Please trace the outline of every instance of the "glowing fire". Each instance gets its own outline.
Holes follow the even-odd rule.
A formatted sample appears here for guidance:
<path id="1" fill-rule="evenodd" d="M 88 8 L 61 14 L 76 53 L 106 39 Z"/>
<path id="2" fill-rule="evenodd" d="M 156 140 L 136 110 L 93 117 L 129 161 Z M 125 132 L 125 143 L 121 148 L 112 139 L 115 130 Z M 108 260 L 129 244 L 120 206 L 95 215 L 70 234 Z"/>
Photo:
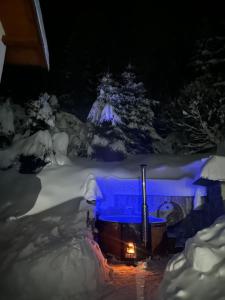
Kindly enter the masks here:
<path id="1" fill-rule="evenodd" d="M 126 244 L 125 257 L 128 258 L 136 258 L 136 248 L 134 243 L 133 242 L 129 242 Z"/>

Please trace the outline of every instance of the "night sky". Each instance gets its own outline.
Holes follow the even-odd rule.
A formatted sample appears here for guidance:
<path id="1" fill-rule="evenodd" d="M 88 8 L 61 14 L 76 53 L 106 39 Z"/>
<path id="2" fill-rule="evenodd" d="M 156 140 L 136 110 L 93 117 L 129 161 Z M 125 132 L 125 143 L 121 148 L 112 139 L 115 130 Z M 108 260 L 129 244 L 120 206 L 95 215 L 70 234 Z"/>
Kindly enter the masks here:
<path id="1" fill-rule="evenodd" d="M 179 3 L 166 1 L 148 1 L 148 5 L 140 2 L 123 5 L 113 5 L 107 0 L 104 6 L 93 1 L 89 3 L 85 2 L 81 5 L 74 6 L 74 1 L 66 1 L 40 0 L 41 4 L 49 48 L 51 69 L 49 73 L 42 70 L 33 70 L 33 68 L 25 68 L 21 77 L 21 69 L 6 67 L 4 72 L 7 74 L 2 85 L 4 91 L 18 96 L 25 97 L 35 95 L 44 90 L 58 94 L 69 93 L 73 90 L 76 106 L 82 105 L 81 97 L 88 97 L 87 103 L 93 102 L 95 95 L 93 91 L 97 81 L 97 76 L 108 69 L 116 75 L 120 73 L 129 62 L 135 65 L 137 72 L 152 96 L 164 100 L 174 96 L 185 81 L 188 60 L 192 54 L 193 47 L 196 40 L 201 37 L 224 33 L 225 21 L 224 10 L 216 2 L 209 4 L 199 1 L 196 7 L 196 1 L 179 1 Z M 92 87 L 88 96 L 88 85 L 91 81 Z M 69 72 L 70 78 L 66 77 Z"/>

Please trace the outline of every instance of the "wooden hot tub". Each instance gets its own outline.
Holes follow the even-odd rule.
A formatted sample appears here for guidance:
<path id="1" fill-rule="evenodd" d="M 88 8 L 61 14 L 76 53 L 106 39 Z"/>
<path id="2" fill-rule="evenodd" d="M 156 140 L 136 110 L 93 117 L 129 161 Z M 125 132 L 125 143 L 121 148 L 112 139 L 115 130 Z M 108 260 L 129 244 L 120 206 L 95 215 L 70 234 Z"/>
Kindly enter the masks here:
<path id="1" fill-rule="evenodd" d="M 126 248 L 127 244 L 131 242 L 134 243 L 136 255 L 135 259 L 139 259 L 150 256 L 162 256 L 167 254 L 167 246 L 166 225 L 166 221 L 163 219 L 150 216 L 149 219 L 148 241 L 147 252 L 143 250 L 142 240 L 141 235 L 141 217 L 137 216 L 132 216 L 120 215 L 116 216 L 100 215 L 96 222 L 96 226 L 99 232 L 98 239 L 99 244 L 103 252 L 107 255 L 112 255 L 121 260 L 129 259 L 126 254 Z"/>

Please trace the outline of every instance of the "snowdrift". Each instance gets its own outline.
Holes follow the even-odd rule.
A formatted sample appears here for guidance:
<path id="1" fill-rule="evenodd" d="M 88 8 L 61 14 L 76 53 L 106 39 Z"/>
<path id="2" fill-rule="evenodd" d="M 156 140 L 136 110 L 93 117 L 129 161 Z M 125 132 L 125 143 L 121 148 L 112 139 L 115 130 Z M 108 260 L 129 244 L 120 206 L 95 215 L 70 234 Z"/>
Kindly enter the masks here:
<path id="1" fill-rule="evenodd" d="M 203 178 L 211 180 L 225 181 L 225 157 L 223 156 L 212 156 L 207 162 L 201 172 L 200 177 Z"/>
<path id="2" fill-rule="evenodd" d="M 225 214 L 219 218 L 208 228 L 201 230 L 192 238 L 186 242 L 185 250 L 171 259 L 167 266 L 166 272 L 160 288 L 159 295 L 159 300 L 166 300 L 185 299 L 198 300 L 202 299 L 207 300 L 225 300 L 225 287 L 224 283 L 225 279 Z"/>
<path id="3" fill-rule="evenodd" d="M 208 158 L 202 158 L 198 156 L 181 157 L 152 155 L 139 155 L 120 162 L 105 163 L 86 159 L 77 158 L 73 163 L 61 166 L 57 165 L 46 166 L 36 177 L 41 184 L 41 188 L 35 202 L 32 199 L 33 207 L 25 215 L 35 214 L 70 200 L 81 197 L 87 200 L 94 200 L 102 197 L 102 191 L 104 194 L 104 186 L 99 187 L 98 183 L 99 179 L 105 179 L 105 188 L 107 188 L 107 184 L 111 184 L 109 179 L 124 180 L 131 183 L 136 182 L 132 187 L 138 186 L 137 183 L 140 179 L 140 164 L 147 163 L 147 176 L 150 180 L 152 186 L 147 193 L 155 195 L 160 192 L 163 195 L 173 195 L 195 196 L 198 186 L 192 184 L 200 173 Z M 10 193 L 11 196 L 7 195 L 7 185 L 9 191 L 16 183 L 14 175 L 10 175 L 11 170 L 3 171 L 7 179 L 7 184 L 2 177 L 2 182 L 5 187 L 5 191 L 1 199 L 1 208 L 8 202 L 14 202 L 17 198 L 17 194 Z M 28 187 L 27 189 L 24 181 L 24 195 L 30 192 Z M 205 195 L 204 186 L 201 191 L 201 195 Z M 127 185 L 123 185 L 124 192 L 125 194 Z M 14 213 L 18 217 L 18 211 Z M 17 201 L 23 201 L 21 196 L 21 199 Z M 12 176 L 12 180 L 10 180 L 10 176 Z"/>
<path id="4" fill-rule="evenodd" d="M 85 218 L 88 207 L 84 207 L 84 203 L 81 201 L 71 202 L 54 210 L 28 218 L 3 223 L 0 229 L 0 243 L 1 247 L 0 256 L 0 281 L 1 299 L 8 300 L 49 300 L 80 299 L 97 299 L 97 295 L 109 280 L 111 271 L 98 246 L 94 241 L 87 227 Z"/>
<path id="5" fill-rule="evenodd" d="M 106 270 L 110 267 L 105 268 L 106 263 L 97 244 L 93 240 L 85 239 L 78 239 L 74 238 L 70 242 L 57 245 L 44 250 L 40 251 L 36 257 L 31 255 L 32 250 L 36 248 L 32 244 L 28 244 L 24 250 L 19 253 L 19 258 L 7 272 L 3 272 L 4 276 L 0 284 L 3 297 L 6 295 L 6 300 L 23 299 L 31 300 L 80 299 L 90 299 L 97 290 L 103 285 L 108 276 Z M 13 283 L 13 289 L 9 288 Z"/>
<path id="6" fill-rule="evenodd" d="M 103 178 L 108 179 L 112 178 L 123 179 L 140 179 L 140 164 L 146 163 L 148 165 L 147 170 L 147 178 L 158 179 L 158 184 L 155 179 L 153 183 L 160 189 L 160 184 L 165 184 L 164 195 L 166 191 L 171 195 L 172 191 L 176 195 L 188 195 L 194 196 L 198 186 L 191 185 L 195 177 L 205 163 L 207 159 L 199 159 L 199 157 L 174 157 L 151 155 L 139 155 L 122 162 L 107 163 L 78 158 L 70 165 L 46 167 L 36 176 L 40 179 L 42 188 L 39 194 L 36 202 L 31 210 L 25 214 L 30 215 L 35 214 L 55 206 L 72 199 L 81 197 L 87 200 L 94 200 L 102 197 L 102 192 L 97 183 L 97 178 Z M 206 194 L 203 189 L 202 195 Z M 151 192 L 154 192 L 155 187 Z"/>

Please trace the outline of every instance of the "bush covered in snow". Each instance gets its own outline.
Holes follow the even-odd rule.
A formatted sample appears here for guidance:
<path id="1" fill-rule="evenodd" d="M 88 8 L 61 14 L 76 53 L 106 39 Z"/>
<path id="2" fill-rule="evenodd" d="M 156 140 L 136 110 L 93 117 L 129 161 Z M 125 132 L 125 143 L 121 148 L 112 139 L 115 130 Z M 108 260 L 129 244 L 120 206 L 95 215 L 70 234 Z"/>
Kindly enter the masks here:
<path id="1" fill-rule="evenodd" d="M 202 299 L 207 300 L 224 300 L 225 288 L 224 282 L 225 278 L 225 217 L 224 215 L 219 218 L 208 228 L 201 230 L 192 238 L 186 242 L 185 250 L 171 259 L 167 266 L 165 275 L 159 291 L 159 299 L 164 300 L 187 299 L 198 300 Z"/>
<path id="2" fill-rule="evenodd" d="M 8 148 L 0 151 L 0 168 L 6 169 L 12 166 L 18 158 L 22 162 L 21 168 L 24 170 L 31 170 L 31 165 L 30 167 L 26 164 L 30 164 L 34 166 L 42 165 L 42 160 L 44 165 L 48 163 L 54 163 L 55 159 L 53 154 L 53 150 L 52 141 L 50 133 L 46 130 L 47 131 L 40 131 L 30 136 L 21 137 L 17 140 Z M 37 169 L 32 169 L 31 173 L 35 172 Z M 33 157 L 34 162 L 31 161 Z M 38 160 L 39 158 L 41 161 Z M 36 162 L 39 161 L 39 163 Z"/>
<path id="3" fill-rule="evenodd" d="M 178 148 L 175 145 L 175 151 L 188 153 L 214 151 L 220 150 L 220 154 L 225 154 L 225 147 L 221 153 L 221 144 L 224 144 L 225 126 L 225 100 L 224 96 L 225 92 L 225 77 L 224 72 L 225 50 L 225 37 L 219 36 L 215 36 L 212 38 L 206 38 L 198 40 L 195 47 L 193 55 L 190 60 L 189 70 L 192 74 L 192 80 L 189 79 L 181 90 L 179 95 L 175 101 L 171 101 L 164 111 L 164 116 L 165 126 L 169 126 L 172 134 L 176 133 L 177 143 Z"/>
<path id="4" fill-rule="evenodd" d="M 82 157 L 87 156 L 88 140 L 88 133 L 87 126 L 74 115 L 66 112 L 60 111 L 56 114 L 56 128 L 61 132 L 65 132 L 68 134 L 69 140 L 68 149 L 68 153 L 69 157 L 80 156 Z"/>
<path id="5" fill-rule="evenodd" d="M 3 148 L 0 152 L 0 168 L 5 169 L 9 168 L 15 163 L 19 162 L 19 170 L 23 173 L 36 173 L 47 164 L 61 164 L 68 163 L 67 152 L 69 141 L 68 131 L 70 133 L 75 129 L 71 126 L 70 130 L 67 130 L 70 125 L 66 124 L 66 128 L 61 128 L 57 128 L 55 122 L 55 116 L 58 110 L 58 102 L 56 96 L 50 96 L 46 93 L 40 96 L 38 100 L 32 101 L 27 104 L 25 109 L 21 105 L 11 104 L 9 100 L 2 103 L 0 107 L 0 124 L 2 147 Z M 81 130 L 77 130 L 75 134 L 81 135 Z M 60 116 L 57 120 L 60 127 L 62 120 L 59 122 Z M 66 115 L 61 117 L 66 119 Z"/>
<path id="6" fill-rule="evenodd" d="M 36 132 L 39 130 L 43 130 L 53 128 L 55 125 L 55 117 L 50 103 L 51 101 L 51 97 L 46 93 L 40 95 L 40 96 L 37 100 L 29 101 L 26 106 L 26 113 L 28 116 L 28 126 L 31 132 L 31 133 Z M 56 101 L 55 97 L 52 102 L 54 107 L 56 106 L 55 99 Z"/>

